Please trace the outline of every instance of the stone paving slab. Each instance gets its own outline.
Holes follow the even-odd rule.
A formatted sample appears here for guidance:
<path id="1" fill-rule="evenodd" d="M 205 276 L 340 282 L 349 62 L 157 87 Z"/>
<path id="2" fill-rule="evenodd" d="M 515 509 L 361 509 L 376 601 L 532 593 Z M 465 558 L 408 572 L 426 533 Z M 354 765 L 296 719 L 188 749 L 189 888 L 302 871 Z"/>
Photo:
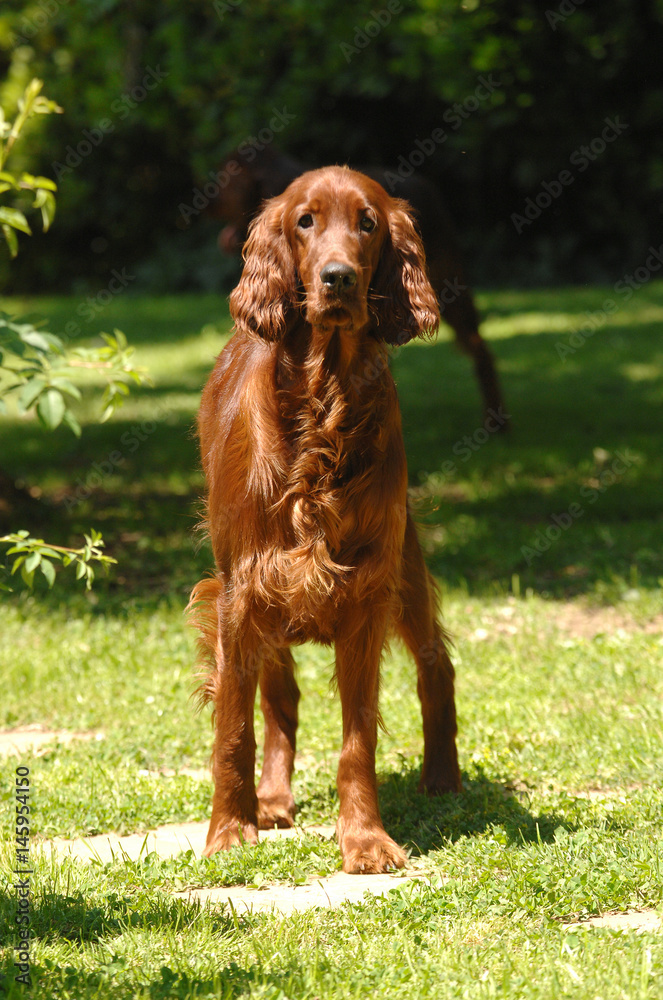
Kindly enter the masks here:
<path id="1" fill-rule="evenodd" d="M 392 889 L 421 876 L 413 871 L 380 875 L 349 875 L 341 871 L 327 877 L 316 879 L 304 885 L 293 886 L 274 884 L 257 889 L 240 886 L 227 887 L 193 888 L 173 893 L 173 897 L 213 905 L 230 905 L 238 911 L 275 911 L 285 915 L 299 910 L 336 907 L 347 901 L 360 902 L 366 894 L 383 895 Z M 161 858 L 171 858 L 191 848 L 198 857 L 203 854 L 208 822 L 165 825 L 145 834 L 122 836 L 107 834 L 69 840 L 58 838 L 40 843 L 41 849 L 50 856 L 71 857 L 85 863 L 97 862 L 102 863 L 125 858 L 136 860 L 153 851 Z M 335 835 L 335 827 L 330 825 L 317 825 L 283 830 L 260 831 L 260 839 L 288 838 L 315 835 L 331 840 Z"/>
<path id="2" fill-rule="evenodd" d="M 634 930 L 638 932 L 655 932 L 661 930 L 663 925 L 660 915 L 653 910 L 638 911 L 634 910 L 614 913 L 608 913 L 601 916 L 591 917 L 581 921 L 564 924 L 565 929 L 580 929 L 585 927 L 604 928 L 612 930 Z"/>
<path id="3" fill-rule="evenodd" d="M 48 730 L 38 724 L 32 724 L 26 726 L 0 731 L 0 757 L 12 757 L 23 758 L 27 756 L 37 757 L 43 755 L 54 743 L 67 744 L 73 741 L 103 740 L 103 734 L 92 732 L 75 732 L 64 730 Z"/>
<path id="4" fill-rule="evenodd" d="M 366 894 L 382 896 L 391 890 L 420 877 L 408 874 L 356 875 L 339 872 L 307 884 L 298 886 L 274 885 L 264 889 L 252 889 L 244 887 L 220 887 L 191 889 L 175 893 L 176 897 L 212 904 L 231 904 L 238 912 L 251 911 L 276 911 L 283 914 L 315 908 L 335 908 L 346 902 L 356 903 L 362 901 Z"/>
<path id="5" fill-rule="evenodd" d="M 47 853 L 73 857 L 85 862 L 97 861 L 104 863 L 125 857 L 135 861 L 153 851 L 161 858 L 170 858 L 190 849 L 198 856 L 202 856 L 208 825 L 207 821 L 165 825 L 147 833 L 122 836 L 115 834 L 104 834 L 70 840 L 58 839 L 43 842 L 42 846 Z M 260 839 L 289 838 L 307 835 L 317 835 L 331 840 L 335 834 L 335 826 L 307 826 L 288 829 L 260 831 Z"/>

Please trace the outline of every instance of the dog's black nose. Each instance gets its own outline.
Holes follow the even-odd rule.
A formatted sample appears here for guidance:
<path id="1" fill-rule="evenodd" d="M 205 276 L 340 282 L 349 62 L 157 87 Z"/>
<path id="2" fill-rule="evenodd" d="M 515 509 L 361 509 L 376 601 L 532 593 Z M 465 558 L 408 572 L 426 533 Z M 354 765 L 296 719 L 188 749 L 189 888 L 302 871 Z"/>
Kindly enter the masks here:
<path id="1" fill-rule="evenodd" d="M 357 278 L 355 270 L 349 265 L 333 261 L 325 265 L 320 273 L 320 277 L 323 284 L 331 290 L 339 292 L 344 291 L 356 284 Z"/>

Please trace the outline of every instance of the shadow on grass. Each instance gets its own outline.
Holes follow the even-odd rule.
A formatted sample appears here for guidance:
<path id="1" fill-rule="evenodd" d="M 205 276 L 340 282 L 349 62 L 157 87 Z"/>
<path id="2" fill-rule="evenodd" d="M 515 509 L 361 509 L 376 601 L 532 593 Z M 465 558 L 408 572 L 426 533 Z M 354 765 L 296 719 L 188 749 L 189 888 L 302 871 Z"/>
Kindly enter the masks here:
<path id="1" fill-rule="evenodd" d="M 16 997 L 58 995 L 60 989 L 80 999 L 111 995 L 121 998 L 134 996 L 137 985 L 148 990 L 150 995 L 157 998 L 217 995 L 217 993 L 191 993 L 192 986 L 201 984 L 163 966 L 155 982 L 138 982 L 132 959 L 114 953 L 112 941 L 124 933 L 164 931 L 174 936 L 193 931 L 200 923 L 202 906 L 195 901 L 173 900 L 164 895 L 142 901 L 109 893 L 100 905 L 92 905 L 81 893 L 74 896 L 54 894 L 33 901 L 31 912 L 31 949 L 36 940 L 47 946 L 67 941 L 80 953 L 71 955 L 69 963 L 64 967 L 54 960 L 30 961 L 31 987 L 16 983 L 15 955 L 9 947 L 0 965 L 0 995 L 11 1000 Z M 252 925 L 250 916 L 231 913 L 224 906 L 206 910 L 205 927 L 215 935 L 223 936 L 235 932 L 249 931 Z M 15 900 L 2 893 L 0 897 L 0 936 L 11 947 L 15 937 Z M 224 982 L 237 983 L 236 994 L 243 994 L 254 977 L 233 963 L 229 968 L 220 970 L 219 978 Z M 88 952 L 87 946 L 107 942 L 111 946 L 94 952 L 94 971 L 74 965 Z"/>
<path id="2" fill-rule="evenodd" d="M 515 845 L 541 841 L 546 843 L 554 841 L 554 831 L 561 826 L 570 829 L 567 819 L 552 813 L 532 815 L 521 797 L 505 784 L 493 781 L 482 775 L 471 778 L 463 774 L 463 791 L 457 795 L 449 794 L 437 797 L 432 797 L 416 792 L 420 774 L 419 770 L 390 774 L 380 786 L 380 801 L 382 818 L 388 832 L 397 842 L 408 846 L 415 857 L 440 848 L 447 842 L 484 833 L 497 826 L 504 830 L 510 843 Z"/>
<path id="3" fill-rule="evenodd" d="M 16 971 L 10 961 L 0 964 L 0 994 L 7 1000 L 16 1000 L 26 997 L 60 996 L 60 989 L 78 1000 L 97 1000 L 101 997 L 111 996 L 116 1000 L 132 1000 L 137 994 L 149 996 L 153 1000 L 191 1000 L 191 998 L 244 997 L 259 991 L 259 995 L 280 996 L 304 996 L 308 984 L 306 972 L 296 958 L 282 962 L 281 971 L 272 973 L 255 964 L 246 969 L 233 962 L 221 967 L 213 978 L 204 978 L 175 970 L 163 964 L 151 982 L 146 972 L 141 974 L 132 968 L 131 960 L 112 953 L 105 958 L 100 956 L 92 972 L 69 965 L 61 969 L 55 962 L 31 963 L 31 988 L 13 982 Z M 316 966 L 320 976 L 333 974 L 333 963 L 321 955 Z M 240 923 L 248 930 L 251 925 L 240 917 Z M 53 993 L 44 993 L 49 988 Z"/>
<path id="4" fill-rule="evenodd" d="M 199 921 L 200 903 L 170 898 L 165 894 L 146 898 L 135 898 L 109 893 L 94 904 L 82 893 L 70 896 L 51 891 L 32 900 L 30 914 L 32 936 L 48 943 L 64 939 L 79 944 L 114 936 L 129 931 L 168 926 L 176 933 L 185 931 Z M 14 920 L 16 900 L 3 894 L 0 897 L 0 924 L 3 940 L 11 940 L 15 932 Z M 220 908 L 211 910 L 207 919 L 211 920 L 213 930 L 218 933 L 228 932 L 234 925 L 232 915 Z"/>
<path id="5" fill-rule="evenodd" d="M 213 293 L 200 293 L 154 296 L 147 296 L 129 291 L 118 296 L 102 309 L 91 310 L 85 306 L 87 295 L 29 297 L 29 312 L 21 308 L 22 299 L 2 298 L 2 308 L 11 315 L 16 315 L 74 343 L 85 342 L 97 336 L 100 331 L 110 332 L 115 328 L 122 329 L 133 347 L 176 344 L 186 337 L 198 335 L 203 327 L 210 323 L 224 332 L 230 331 L 232 323 L 229 314 L 227 296 Z M 67 326 L 73 322 L 72 336 L 68 337 Z"/>
<path id="6" fill-rule="evenodd" d="M 470 363 L 443 337 L 428 347 L 412 345 L 398 352 L 392 363 L 401 401 L 411 484 L 423 497 L 425 551 L 433 572 L 454 583 L 464 581 L 476 592 L 489 592 L 496 583 L 504 589 L 517 574 L 523 587 L 565 596 L 595 591 L 598 582 L 614 576 L 654 588 L 663 574 L 663 520 L 660 502 L 663 459 L 658 435 L 663 398 L 663 342 L 658 324 L 647 320 L 647 308 L 655 306 L 657 289 L 651 288 L 641 310 L 621 313 L 571 353 L 560 358 L 559 345 L 568 343 L 570 332 L 546 328 L 546 309 L 572 315 L 599 305 L 602 291 L 571 291 L 561 302 L 557 293 L 514 294 L 513 300 L 496 297 L 493 315 L 508 308 L 515 319 L 529 309 L 541 312 L 539 332 L 493 340 L 512 428 L 510 435 L 484 435 L 479 398 Z M 176 579 L 203 487 L 194 429 L 198 392 L 208 371 L 197 368 L 173 373 L 155 391 L 135 391 L 130 404 L 142 416 L 87 427 L 80 442 L 64 429 L 49 435 L 32 423 L 8 422 L 1 463 L 16 477 L 43 492 L 47 517 L 36 526 L 40 535 L 65 545 L 93 525 L 103 529 L 108 551 L 121 562 L 110 583 L 96 588 L 100 605 L 113 600 L 118 587 L 162 595 Z M 176 343 L 220 304 L 212 296 L 192 315 L 190 298 L 125 302 L 116 323 L 142 341 Z M 582 509 L 567 530 L 557 530 L 553 518 L 563 518 L 573 503 Z M 626 470 L 610 480 L 613 463 L 618 455 L 627 456 Z M 199 562 L 201 573 L 212 564 L 208 552 Z M 33 528 L 33 524 L 12 518 L 11 527 Z M 189 588 L 198 576 L 198 563 L 185 582 Z M 550 530 L 555 538 L 539 552 Z"/>

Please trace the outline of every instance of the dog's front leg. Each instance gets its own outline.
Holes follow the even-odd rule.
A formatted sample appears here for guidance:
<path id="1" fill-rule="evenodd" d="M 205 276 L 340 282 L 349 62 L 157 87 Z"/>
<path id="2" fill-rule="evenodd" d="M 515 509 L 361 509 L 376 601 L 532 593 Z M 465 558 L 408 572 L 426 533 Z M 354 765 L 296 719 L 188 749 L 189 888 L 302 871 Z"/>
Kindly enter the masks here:
<path id="1" fill-rule="evenodd" d="M 225 645 L 217 651 L 217 672 L 214 680 L 215 736 L 212 764 L 214 784 L 213 808 L 204 852 L 207 856 L 246 842 L 254 844 L 258 841 L 257 799 L 255 785 L 255 756 L 256 746 L 253 721 L 255 697 L 259 671 L 259 662 L 249 649 L 226 649 Z"/>
<path id="2" fill-rule="evenodd" d="M 349 873 L 378 873 L 405 866 L 406 853 L 385 833 L 379 811 L 375 765 L 377 738 L 379 675 L 380 659 L 385 636 L 385 625 L 373 608 L 354 609 L 348 633 L 336 641 L 336 671 L 342 707 L 343 725 L 343 745 L 340 757 L 337 782 L 340 802 L 337 836 L 343 860 L 343 870 Z"/>
<path id="3" fill-rule="evenodd" d="M 265 655 L 260 673 L 261 706 L 265 721 L 265 735 L 263 768 L 257 791 L 258 799 L 258 821 L 261 829 L 270 829 L 275 826 L 285 828 L 293 826 L 296 808 L 290 785 L 295 760 L 298 713 L 299 691 L 294 675 L 295 665 L 290 649 L 276 649 Z"/>

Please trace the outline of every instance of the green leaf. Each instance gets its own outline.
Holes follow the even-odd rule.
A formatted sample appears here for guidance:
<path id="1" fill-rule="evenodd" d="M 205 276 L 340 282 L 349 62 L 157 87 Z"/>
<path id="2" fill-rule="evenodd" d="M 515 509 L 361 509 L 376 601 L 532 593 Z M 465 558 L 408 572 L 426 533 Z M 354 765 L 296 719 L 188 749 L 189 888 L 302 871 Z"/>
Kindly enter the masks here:
<path id="1" fill-rule="evenodd" d="M 68 408 L 63 415 L 63 421 L 77 437 L 80 437 L 82 432 L 81 425 Z"/>
<path id="2" fill-rule="evenodd" d="M 40 420 L 45 427 L 50 430 L 54 430 L 62 422 L 66 408 L 63 397 L 59 390 L 51 388 L 41 395 L 37 407 L 37 413 Z"/>
<path id="3" fill-rule="evenodd" d="M 12 228 L 6 224 L 2 224 L 2 230 L 10 252 L 10 257 L 15 258 L 18 253 L 18 240 L 16 234 Z"/>
<path id="4" fill-rule="evenodd" d="M 61 340 L 54 335 L 41 332 L 34 328 L 26 325 L 19 331 L 19 335 L 22 341 L 32 347 L 43 352 L 48 352 L 54 349 L 61 348 L 62 344 Z"/>
<path id="5" fill-rule="evenodd" d="M 58 376 L 51 379 L 51 385 L 57 388 L 62 392 L 67 394 L 78 400 L 82 398 L 80 390 L 68 378 Z"/>
<path id="6" fill-rule="evenodd" d="M 52 587 L 55 580 L 55 569 L 52 563 L 47 560 L 43 560 L 40 567 L 42 572 L 48 583 L 49 587 Z"/>
<path id="7" fill-rule="evenodd" d="M 127 338 L 123 331 L 116 328 L 114 328 L 113 334 L 101 333 L 102 339 L 115 351 L 120 351 L 126 349 L 128 346 Z"/>
<path id="8" fill-rule="evenodd" d="M 25 562 L 25 568 L 28 573 L 33 573 L 39 566 L 41 562 L 41 554 L 38 552 L 32 552 L 27 558 Z"/>
<path id="9" fill-rule="evenodd" d="M 32 188 L 55 192 L 57 188 L 56 184 L 51 180 L 42 176 L 35 176 L 27 173 L 23 173 L 21 178 L 22 182 L 28 185 Z"/>
<path id="10" fill-rule="evenodd" d="M 52 192 L 40 189 L 35 196 L 34 207 L 41 209 L 42 217 L 43 230 L 47 232 L 55 216 L 56 208 L 56 202 Z"/>
<path id="11" fill-rule="evenodd" d="M 63 113 L 63 109 L 54 101 L 41 96 L 36 99 L 33 107 L 33 111 L 38 114 Z"/>
<path id="12" fill-rule="evenodd" d="M 19 210 L 6 206 L 0 206 L 0 223 L 6 224 L 31 236 L 31 230 L 24 214 Z"/>
<path id="13" fill-rule="evenodd" d="M 57 192 L 57 186 L 55 182 L 47 178 L 38 175 L 35 179 L 36 186 L 40 189 L 45 189 L 48 191 Z"/>
<path id="14" fill-rule="evenodd" d="M 37 378 L 33 378 L 25 384 L 19 394 L 17 402 L 20 411 L 25 412 L 33 406 L 42 392 L 46 387 L 46 383 L 41 379 Z"/>

